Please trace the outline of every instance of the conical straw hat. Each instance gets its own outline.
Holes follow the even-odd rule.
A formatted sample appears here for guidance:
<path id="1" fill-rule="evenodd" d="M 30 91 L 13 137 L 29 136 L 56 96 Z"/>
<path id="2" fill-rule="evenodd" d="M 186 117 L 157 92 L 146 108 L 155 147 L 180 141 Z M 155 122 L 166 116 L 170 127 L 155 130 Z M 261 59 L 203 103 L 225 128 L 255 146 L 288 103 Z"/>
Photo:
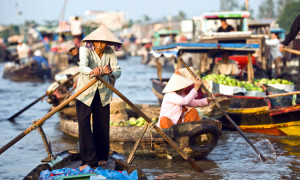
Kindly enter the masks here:
<path id="1" fill-rule="evenodd" d="M 181 68 L 177 70 L 180 72 L 181 76 L 182 76 L 188 79 L 193 81 L 194 79 L 194 78 L 189 71 L 185 68 Z M 193 67 L 191 66 L 192 67 L 188 67 L 190 68 L 192 72 L 196 74 Z"/>
<path id="2" fill-rule="evenodd" d="M 193 84 L 194 82 L 191 80 L 187 79 L 182 76 L 175 74 L 173 74 L 168 82 L 166 86 L 163 90 L 163 93 L 172 92 L 183 89 Z"/>
<path id="3" fill-rule="evenodd" d="M 88 35 L 82 40 L 83 42 L 88 41 L 104 41 L 116 43 L 121 45 L 122 44 L 120 40 L 103 24 L 102 23 L 99 27 Z"/>

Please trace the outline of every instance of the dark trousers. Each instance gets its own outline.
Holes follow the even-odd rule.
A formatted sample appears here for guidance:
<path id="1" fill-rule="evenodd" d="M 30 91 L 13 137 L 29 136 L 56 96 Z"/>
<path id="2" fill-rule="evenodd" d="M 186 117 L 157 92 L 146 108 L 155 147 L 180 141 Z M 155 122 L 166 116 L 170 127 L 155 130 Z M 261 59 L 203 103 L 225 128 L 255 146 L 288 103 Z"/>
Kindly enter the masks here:
<path id="1" fill-rule="evenodd" d="M 109 150 L 109 132 L 110 110 L 110 106 L 109 104 L 103 107 L 102 106 L 98 90 L 96 92 L 93 101 L 90 107 L 78 100 L 76 100 L 76 106 L 77 116 L 79 127 L 79 136 L 80 152 L 83 165 L 88 164 L 91 166 L 97 165 L 97 162 L 103 160 L 108 160 Z M 92 130 L 91 127 L 91 123 L 90 119 L 92 113 Z"/>

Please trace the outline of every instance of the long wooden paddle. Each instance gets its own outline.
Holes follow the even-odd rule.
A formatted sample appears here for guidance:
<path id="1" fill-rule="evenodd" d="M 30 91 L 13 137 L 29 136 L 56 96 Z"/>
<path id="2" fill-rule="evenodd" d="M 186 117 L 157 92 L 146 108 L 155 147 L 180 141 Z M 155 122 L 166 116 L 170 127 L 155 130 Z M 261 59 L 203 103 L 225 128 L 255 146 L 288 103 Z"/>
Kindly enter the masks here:
<path id="1" fill-rule="evenodd" d="M 300 91 L 293 91 L 295 92 L 281 93 L 277 94 L 273 94 L 265 96 L 267 98 L 279 97 L 283 96 L 287 96 L 291 95 L 300 94 Z"/>
<path id="2" fill-rule="evenodd" d="M 34 101 L 19 111 L 10 117 L 9 116 L 8 120 L 13 121 L 14 118 L 18 116 L 26 110 L 28 109 L 35 104 L 41 100 L 48 95 L 47 94 L 46 92 L 45 94 Z M 73 75 L 63 82 L 52 91 L 51 94 L 57 89 L 65 84 L 79 74 L 79 72 Z"/>
<path id="3" fill-rule="evenodd" d="M 296 50 L 284 47 L 283 50 L 287 52 L 295 54 L 300 55 L 300 51 L 298 50 Z"/>
<path id="4" fill-rule="evenodd" d="M 181 155 L 183 159 L 187 160 L 190 165 L 198 172 L 203 172 L 203 171 L 195 161 L 191 158 L 184 152 L 178 147 L 179 146 L 157 126 L 156 125 L 152 125 L 152 126 L 164 139 L 165 140 Z M 150 124 L 152 124 L 152 120 L 148 117 L 138 108 L 128 99 L 120 92 L 110 84 L 106 81 L 100 76 L 96 77 L 104 84 L 109 88 L 116 94 L 125 102 L 135 111 L 142 117 Z"/>
<path id="5" fill-rule="evenodd" d="M 231 118 L 220 105 L 215 99 L 216 98 L 212 98 L 212 100 L 221 111 L 224 115 L 230 122 L 238 131 L 242 136 L 254 150 L 257 153 L 261 160 L 265 162 L 266 160 L 265 158 L 260 152 L 254 145 L 245 135 L 241 130 L 235 123 Z M 180 56 L 178 58 L 195 79 L 197 79 L 197 77 L 194 73 L 187 65 Z M 213 97 L 213 94 L 209 92 L 207 88 L 202 84 L 201 87 L 210 97 Z"/>
<path id="6" fill-rule="evenodd" d="M 36 122 L 36 126 L 38 126 L 45 122 L 45 121 L 53 115 L 58 111 L 68 104 L 83 92 L 97 82 L 97 79 L 94 79 L 85 86 L 71 96 L 71 97 L 64 101 L 59 105 Z M 31 126 L 25 130 L 20 134 L 4 146 L 0 149 L 0 154 L 1 154 L 17 142 L 34 129 L 36 128 L 32 126 Z"/>
<path id="7" fill-rule="evenodd" d="M 127 163 L 131 164 L 134 158 L 134 155 L 136 151 L 138 146 L 142 139 L 145 133 L 148 128 L 148 124 L 146 123 L 144 126 L 144 127 L 141 134 L 140 135 L 139 139 L 136 141 L 134 146 L 127 159 Z"/>

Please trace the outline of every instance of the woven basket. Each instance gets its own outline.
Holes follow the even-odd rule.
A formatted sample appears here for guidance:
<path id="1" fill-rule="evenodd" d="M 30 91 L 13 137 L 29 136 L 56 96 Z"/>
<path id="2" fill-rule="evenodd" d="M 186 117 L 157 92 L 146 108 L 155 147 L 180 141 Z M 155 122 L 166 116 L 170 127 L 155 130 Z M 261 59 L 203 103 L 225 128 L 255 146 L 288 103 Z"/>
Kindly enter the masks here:
<path id="1" fill-rule="evenodd" d="M 126 111 L 126 104 L 122 99 L 118 98 L 113 98 L 111 103 L 110 104 L 110 121 L 115 122 L 125 121 L 128 120 L 128 115 Z"/>

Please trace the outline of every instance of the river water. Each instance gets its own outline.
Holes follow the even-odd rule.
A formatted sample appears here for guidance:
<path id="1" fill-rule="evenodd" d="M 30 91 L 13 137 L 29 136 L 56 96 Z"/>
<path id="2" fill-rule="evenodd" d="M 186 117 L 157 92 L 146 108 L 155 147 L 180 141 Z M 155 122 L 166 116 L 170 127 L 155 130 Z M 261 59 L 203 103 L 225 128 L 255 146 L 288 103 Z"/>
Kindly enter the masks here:
<path id="1" fill-rule="evenodd" d="M 143 170 L 150 179 L 256 179 L 300 179 L 300 137 L 281 136 L 281 137 L 250 133 L 245 133 L 250 140 L 268 160 L 266 163 L 262 162 L 254 151 L 236 131 L 223 131 L 222 136 L 216 147 L 206 159 L 197 161 L 198 165 L 206 172 L 202 173 L 195 172 L 188 163 L 183 160 L 151 159 L 145 158 L 136 158 L 135 161 Z M 0 77 L 0 146 L 2 147 L 30 126 L 32 121 L 41 118 L 46 115 L 50 106 L 46 101 L 39 102 L 16 118 L 14 123 L 6 119 L 45 93 L 51 82 L 39 83 L 22 82 L 22 83 L 13 82 Z M 10 148 L 0 155 L 0 179 L 21 179 L 40 163 L 40 160 L 47 156 L 41 136 L 35 129 Z M 116 83 L 116 88 L 134 103 L 140 103 L 155 104 L 157 101 L 151 90 L 152 85 L 149 79 L 156 76 L 156 68 L 141 64 L 141 58 L 137 57 L 131 57 L 126 60 L 119 60 L 122 70 L 122 75 Z M 77 140 L 62 133 L 59 129 L 59 119 L 56 113 L 43 124 L 43 128 L 47 137 L 51 142 L 54 154 L 69 148 L 73 148 Z M 163 77 L 170 77 L 172 71 L 163 71 Z M 4 63 L 0 63 L 0 73 L 2 74 L 4 67 Z"/>

